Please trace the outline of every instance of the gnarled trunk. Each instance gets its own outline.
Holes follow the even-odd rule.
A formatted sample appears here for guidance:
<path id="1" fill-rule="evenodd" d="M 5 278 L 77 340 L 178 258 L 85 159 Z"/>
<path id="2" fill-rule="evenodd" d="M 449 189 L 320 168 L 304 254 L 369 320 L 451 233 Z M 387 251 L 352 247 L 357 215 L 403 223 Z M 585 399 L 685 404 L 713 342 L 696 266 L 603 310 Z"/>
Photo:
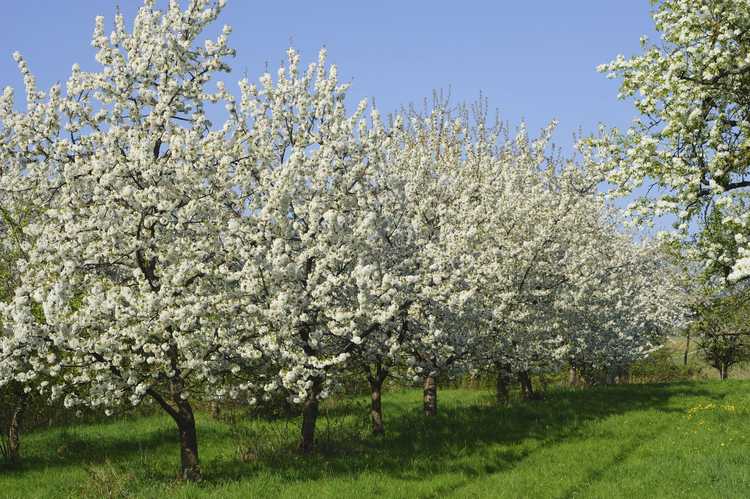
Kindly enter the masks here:
<path id="1" fill-rule="evenodd" d="M 149 389 L 147 393 L 170 415 L 177 425 L 179 435 L 181 464 L 180 471 L 180 479 L 188 481 L 196 482 L 202 479 L 199 460 L 197 434 L 194 414 L 190 402 L 182 396 L 185 385 L 178 371 L 171 381 L 170 388 L 171 403 L 154 389 Z M 174 348 L 171 353 L 175 352 Z"/>
<path id="2" fill-rule="evenodd" d="M 509 401 L 509 385 L 511 381 L 510 373 L 506 366 L 498 366 L 496 385 L 496 400 L 498 404 L 507 404 Z"/>
<path id="3" fill-rule="evenodd" d="M 199 464 L 197 435 L 194 415 L 191 406 L 187 400 L 180 400 L 177 401 L 178 408 L 176 422 L 179 430 L 181 451 L 181 479 L 188 481 L 200 481 L 201 477 L 201 472 Z"/>
<path id="4" fill-rule="evenodd" d="M 437 392 L 436 375 L 431 374 L 426 376 L 424 381 L 423 400 L 423 408 L 425 416 L 431 417 L 437 415 Z"/>
<path id="5" fill-rule="evenodd" d="M 27 395 L 19 388 L 16 392 L 16 402 L 11 413 L 7 430 L 7 459 L 11 464 L 15 464 L 19 462 L 21 458 L 20 450 L 21 448 L 21 419 L 27 403 Z"/>
<path id="6" fill-rule="evenodd" d="M 320 393 L 321 383 L 320 379 L 313 379 L 313 385 L 303 405 L 301 436 L 299 447 L 300 452 L 305 455 L 311 454 L 315 446 L 315 433 L 316 423 L 319 412 L 319 402 L 318 397 Z"/>
<path id="7" fill-rule="evenodd" d="M 382 409 L 382 386 L 388 374 L 387 370 L 378 365 L 374 375 L 367 375 L 371 390 L 371 418 L 373 435 L 383 435 L 385 432 Z"/>

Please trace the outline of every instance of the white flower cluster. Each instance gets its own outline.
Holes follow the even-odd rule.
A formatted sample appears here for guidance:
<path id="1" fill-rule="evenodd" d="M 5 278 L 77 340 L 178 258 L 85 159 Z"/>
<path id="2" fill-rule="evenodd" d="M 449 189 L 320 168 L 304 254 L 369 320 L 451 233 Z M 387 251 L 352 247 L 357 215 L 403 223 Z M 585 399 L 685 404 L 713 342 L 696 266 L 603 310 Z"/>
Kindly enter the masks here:
<path id="1" fill-rule="evenodd" d="M 626 133 L 603 129 L 600 138 L 588 140 L 592 161 L 604 167 L 609 182 L 622 194 L 635 194 L 641 197 L 630 207 L 637 219 L 646 220 L 664 214 L 672 214 L 678 219 L 674 226 L 688 244 L 696 228 L 703 229 L 712 211 L 718 214 L 714 222 L 724 225 L 731 241 L 733 233 L 743 238 L 736 241 L 739 251 L 733 248 L 735 242 L 694 255 L 711 265 L 730 268 L 729 282 L 750 277 L 747 255 L 750 250 L 746 237 L 750 234 L 747 190 L 749 173 L 748 148 L 750 141 L 750 110 L 745 103 L 750 87 L 750 4 L 745 0 L 662 0 L 657 2 L 653 15 L 656 29 L 662 33 L 659 43 L 643 42 L 643 54 L 631 58 L 619 57 L 598 69 L 613 78 L 623 78 L 619 97 L 634 100 L 640 116 Z"/>
<path id="2" fill-rule="evenodd" d="M 512 138 L 482 117 L 474 122 L 440 104 L 425 114 L 405 113 L 386 124 L 362 102 L 352 114 L 345 109 L 346 90 L 322 50 L 318 62 L 303 68 L 294 49 L 275 77 L 264 74 L 256 85 L 241 80 L 237 98 L 221 82 L 208 91 L 214 73 L 228 71 L 228 27 L 213 41 L 200 43 L 199 34 L 216 18 L 223 3 L 195 0 L 183 11 L 175 1 L 163 13 L 146 0 L 130 33 L 119 15 L 109 36 L 98 18 L 92 43 L 103 69 L 90 74 L 75 66 L 65 87 L 39 92 L 22 56 L 15 56 L 26 83 L 26 110 L 17 111 L 11 89 L 0 98 L 0 194 L 10 216 L 29 218 L 17 246 L 23 251 L 16 294 L 0 307 L 4 332 L 0 341 L 0 384 L 15 381 L 65 400 L 66 406 L 114 407 L 154 399 L 181 424 L 192 421 L 191 399 L 241 397 L 254 403 L 281 392 L 296 404 L 324 397 L 338 386 L 344 369 L 398 371 L 409 377 L 433 376 L 504 363 L 519 371 L 544 368 L 570 358 L 601 364 L 624 364 L 647 353 L 675 307 L 665 286 L 652 285 L 657 258 L 618 233 L 596 189 L 600 176 L 549 156 L 550 127 L 535 141 L 522 129 Z M 209 103 L 223 102 L 229 116 L 221 126 L 211 124 L 204 113 Z"/>

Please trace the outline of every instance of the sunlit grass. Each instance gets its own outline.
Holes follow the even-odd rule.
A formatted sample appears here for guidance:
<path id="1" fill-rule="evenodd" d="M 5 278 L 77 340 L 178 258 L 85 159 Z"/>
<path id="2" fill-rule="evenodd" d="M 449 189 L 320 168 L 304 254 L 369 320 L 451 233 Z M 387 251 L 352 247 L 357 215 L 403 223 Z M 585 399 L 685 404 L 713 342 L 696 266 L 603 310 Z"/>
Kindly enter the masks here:
<path id="1" fill-rule="evenodd" d="M 34 432 L 24 440 L 25 464 L 18 470 L 0 470 L 0 497 L 128 496 L 133 497 L 579 497 L 746 497 L 750 486 L 750 382 L 730 381 L 722 383 L 710 381 L 667 385 L 633 385 L 548 393 L 544 401 L 496 408 L 491 393 L 471 390 L 445 390 L 440 393 L 440 414 L 432 421 L 421 416 L 419 391 L 388 393 L 384 401 L 387 430 L 385 439 L 369 436 L 365 401 L 327 403 L 319 425 L 319 453 L 307 459 L 294 452 L 299 428 L 295 420 L 268 421 L 243 419 L 216 421 L 204 414 L 199 417 L 200 450 L 205 479 L 200 485 L 185 485 L 175 480 L 178 458 L 175 429 L 166 417 L 148 417 Z"/>

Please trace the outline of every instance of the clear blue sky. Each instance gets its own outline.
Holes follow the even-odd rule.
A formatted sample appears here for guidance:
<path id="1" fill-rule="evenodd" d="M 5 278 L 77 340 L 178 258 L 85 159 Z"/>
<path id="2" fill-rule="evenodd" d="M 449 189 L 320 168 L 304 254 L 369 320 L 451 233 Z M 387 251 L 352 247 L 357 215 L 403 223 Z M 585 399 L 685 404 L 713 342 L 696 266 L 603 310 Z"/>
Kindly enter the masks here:
<path id="1" fill-rule="evenodd" d="M 595 67 L 621 53 L 628 55 L 639 51 L 639 37 L 643 34 L 654 35 L 648 0 L 590 0 L 408 1 L 268 1 L 230 0 L 217 25 L 230 24 L 234 29 L 232 44 L 238 51 L 233 73 L 224 79 L 229 83 L 240 79 L 245 71 L 254 80 L 265 70 L 267 64 L 274 70 L 283 59 L 290 43 L 302 52 L 304 63 L 315 60 L 320 46 L 328 47 L 330 61 L 338 65 L 341 78 L 353 81 L 352 98 L 373 97 L 384 114 L 396 110 L 401 104 L 420 103 L 436 89 L 452 88 L 452 101 L 474 100 L 482 92 L 512 126 L 525 119 L 533 132 L 555 117 L 561 122 L 554 140 L 566 149 L 571 146 L 574 131 L 594 132 L 597 122 L 626 127 L 635 112 L 629 104 L 616 101 L 617 83 L 596 72 Z M 95 15 L 104 15 L 109 29 L 117 2 L 106 0 L 73 0 L 59 1 L 28 0 L 4 2 L 0 31 L 0 85 L 22 86 L 11 55 L 17 49 L 25 56 L 42 87 L 67 79 L 72 62 L 79 62 L 85 70 L 97 67 L 89 44 Z M 136 0 L 119 0 L 124 13 L 130 20 L 141 2 Z"/>

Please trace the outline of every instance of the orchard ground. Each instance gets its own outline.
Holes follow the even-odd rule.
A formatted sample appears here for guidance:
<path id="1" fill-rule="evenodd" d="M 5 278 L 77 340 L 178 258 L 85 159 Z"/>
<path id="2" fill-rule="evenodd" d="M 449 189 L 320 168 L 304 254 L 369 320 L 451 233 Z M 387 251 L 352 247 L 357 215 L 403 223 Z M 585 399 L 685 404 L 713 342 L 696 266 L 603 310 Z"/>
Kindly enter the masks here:
<path id="1" fill-rule="evenodd" d="M 368 435 L 367 400 L 327 401 L 322 410 L 317 455 L 305 458 L 295 451 L 299 423 L 294 418 L 270 420 L 225 417 L 218 420 L 201 413 L 198 423 L 204 482 L 188 485 L 175 480 L 176 456 L 174 423 L 162 416 L 115 419 L 108 423 L 49 429 L 28 434 L 24 442 L 25 461 L 19 469 L 3 469 L 0 475 L 0 497 L 12 497 L 404 497 L 744 497 L 750 486 L 750 380 L 715 381 L 711 380 L 645 385 L 619 385 L 580 390 L 550 389 L 542 401 L 496 406 L 491 392 L 478 389 L 447 389 L 439 393 L 440 413 L 434 420 L 421 415 L 421 393 L 413 389 L 390 393 L 384 399 L 387 433 L 383 439 Z"/>

